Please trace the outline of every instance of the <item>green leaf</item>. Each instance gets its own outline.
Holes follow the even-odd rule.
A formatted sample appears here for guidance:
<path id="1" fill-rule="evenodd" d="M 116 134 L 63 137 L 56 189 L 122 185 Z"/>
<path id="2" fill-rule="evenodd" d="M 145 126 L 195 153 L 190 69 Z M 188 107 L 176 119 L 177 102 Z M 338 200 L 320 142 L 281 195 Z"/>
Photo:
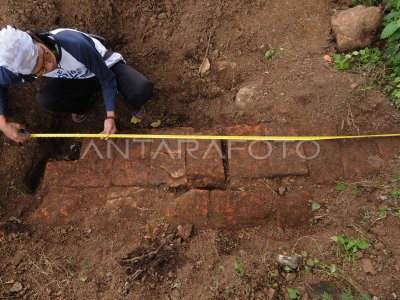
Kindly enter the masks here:
<path id="1" fill-rule="evenodd" d="M 400 17 L 400 11 L 394 11 L 396 12 L 392 12 L 386 15 L 384 18 L 385 21 L 391 21 L 393 19 Z"/>
<path id="2" fill-rule="evenodd" d="M 389 37 L 398 30 L 399 26 L 398 22 L 397 21 L 393 21 L 387 25 L 386 26 L 383 31 L 381 35 L 381 39 L 385 39 Z"/>
<path id="3" fill-rule="evenodd" d="M 346 250 L 351 250 L 355 245 L 356 247 L 356 242 L 354 241 L 349 241 L 346 246 L 345 245 Z"/>
<path id="4" fill-rule="evenodd" d="M 312 207 L 312 211 L 316 211 L 316 210 L 320 209 L 320 204 L 316 202 L 312 202 L 311 209 Z"/>
<path id="5" fill-rule="evenodd" d="M 287 291 L 290 299 L 298 299 L 298 298 L 300 294 L 300 292 L 299 291 L 295 289 L 287 288 Z"/>
<path id="6" fill-rule="evenodd" d="M 371 300 L 371 298 L 369 294 L 362 294 L 361 296 L 361 300 Z"/>
<path id="7" fill-rule="evenodd" d="M 353 196 L 356 197 L 360 196 L 361 194 L 361 189 L 359 187 L 355 187 L 352 192 Z"/>
<path id="8" fill-rule="evenodd" d="M 338 242 L 338 238 L 339 240 L 338 236 L 332 236 L 330 239 L 336 242 Z"/>
<path id="9" fill-rule="evenodd" d="M 351 290 L 347 289 L 343 289 L 342 294 L 342 300 L 354 300 L 354 298 L 351 292 Z"/>
<path id="10" fill-rule="evenodd" d="M 310 267 L 306 266 L 304 267 L 305 271 L 306 274 L 310 274 L 311 272 L 311 271 Z"/>
<path id="11" fill-rule="evenodd" d="M 313 259 L 314 267 L 318 268 L 320 265 L 320 261 L 316 258 Z"/>
<path id="12" fill-rule="evenodd" d="M 357 248 L 361 249 L 362 250 L 368 249 L 371 245 L 371 244 L 365 241 L 361 240 L 357 240 L 356 243 Z"/>
<path id="13" fill-rule="evenodd" d="M 80 280 L 85 283 L 88 283 L 90 281 L 90 277 L 88 275 L 84 275 L 80 277 Z"/>
<path id="14" fill-rule="evenodd" d="M 335 189 L 338 191 L 344 191 L 346 189 L 346 185 L 342 183 L 340 183 L 336 185 Z"/>
<path id="15" fill-rule="evenodd" d="M 326 292 L 325 291 L 322 297 L 322 300 L 333 300 L 332 296 L 330 295 Z"/>

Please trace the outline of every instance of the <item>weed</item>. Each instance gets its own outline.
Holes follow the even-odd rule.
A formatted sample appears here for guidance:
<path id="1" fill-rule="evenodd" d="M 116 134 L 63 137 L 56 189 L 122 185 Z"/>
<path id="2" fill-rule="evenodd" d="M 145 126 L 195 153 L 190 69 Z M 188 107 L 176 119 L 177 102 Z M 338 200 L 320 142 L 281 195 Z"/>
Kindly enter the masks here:
<path id="1" fill-rule="evenodd" d="M 392 190 L 391 193 L 391 197 L 396 200 L 400 198 L 400 189 L 398 188 L 396 188 Z"/>
<path id="2" fill-rule="evenodd" d="M 361 190 L 357 185 L 352 191 L 352 195 L 355 197 L 357 197 L 361 195 Z"/>
<path id="3" fill-rule="evenodd" d="M 299 299 L 300 297 L 300 293 L 299 291 L 295 289 L 287 288 L 287 292 L 289 296 L 290 299 Z"/>
<path id="4" fill-rule="evenodd" d="M 386 208 L 382 208 L 378 210 L 378 213 L 379 217 L 386 217 L 388 213 L 389 210 Z"/>
<path id="5" fill-rule="evenodd" d="M 332 296 L 331 296 L 326 292 L 325 291 L 322 297 L 322 300 L 333 300 Z"/>
<path id="6" fill-rule="evenodd" d="M 240 279 L 243 280 L 247 277 L 247 275 L 245 271 L 244 266 L 242 263 L 235 263 L 235 264 L 234 268 Z"/>
<path id="7" fill-rule="evenodd" d="M 338 183 L 335 187 L 335 190 L 339 191 L 343 191 L 346 190 L 346 185 L 342 183 Z"/>
<path id="8" fill-rule="evenodd" d="M 81 267 L 81 270 L 85 270 L 90 268 L 90 263 L 88 262 L 84 262 Z"/>
<path id="9" fill-rule="evenodd" d="M 259 47 L 259 48 L 263 53 L 265 59 L 269 60 L 273 60 L 279 54 L 284 52 L 284 50 L 283 48 L 279 48 L 279 53 L 278 50 L 274 47 L 269 46 L 267 50 L 265 44 L 261 44 Z"/>
<path id="10" fill-rule="evenodd" d="M 381 1 L 377 0 L 354 0 L 351 2 L 351 6 L 355 6 L 362 5 L 369 7 L 367 6 L 374 6 L 378 5 Z"/>
<path id="11" fill-rule="evenodd" d="M 345 288 L 345 289 L 342 290 L 342 300 L 353 300 L 355 299 L 350 289 Z"/>
<path id="12" fill-rule="evenodd" d="M 309 223 L 310 225 L 314 225 L 317 224 L 317 221 L 315 217 L 313 217 L 309 219 Z"/>
<path id="13" fill-rule="evenodd" d="M 350 239 L 343 235 L 338 235 L 340 236 L 332 236 L 330 239 L 334 241 L 339 245 L 331 250 L 339 257 L 343 257 L 348 261 L 353 263 L 356 262 L 355 253 L 360 250 L 364 250 L 369 248 L 372 245 L 366 241 L 362 240 L 354 239 L 355 240 Z"/>
<path id="14" fill-rule="evenodd" d="M 312 211 L 315 211 L 320 209 L 320 204 L 316 202 L 312 202 L 311 207 Z"/>
<path id="15" fill-rule="evenodd" d="M 89 275 L 84 275 L 80 277 L 80 279 L 83 283 L 87 283 L 90 282 L 90 278 Z"/>

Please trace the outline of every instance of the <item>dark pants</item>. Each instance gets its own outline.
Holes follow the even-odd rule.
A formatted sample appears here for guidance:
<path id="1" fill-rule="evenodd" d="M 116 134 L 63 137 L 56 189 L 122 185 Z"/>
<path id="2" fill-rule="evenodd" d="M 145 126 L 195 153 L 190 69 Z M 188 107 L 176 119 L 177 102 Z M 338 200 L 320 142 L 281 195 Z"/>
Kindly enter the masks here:
<path id="1" fill-rule="evenodd" d="M 78 114 L 84 114 L 88 111 L 91 99 L 100 87 L 97 77 L 86 79 L 70 79 L 60 78 L 52 79 L 40 92 L 36 94 L 36 98 L 39 104 L 49 111 L 54 112 L 66 112 Z M 116 76 L 117 85 L 118 89 L 129 106 L 133 111 L 137 110 L 151 98 L 153 93 L 153 83 L 131 67 L 121 62 L 119 62 L 110 68 Z"/>

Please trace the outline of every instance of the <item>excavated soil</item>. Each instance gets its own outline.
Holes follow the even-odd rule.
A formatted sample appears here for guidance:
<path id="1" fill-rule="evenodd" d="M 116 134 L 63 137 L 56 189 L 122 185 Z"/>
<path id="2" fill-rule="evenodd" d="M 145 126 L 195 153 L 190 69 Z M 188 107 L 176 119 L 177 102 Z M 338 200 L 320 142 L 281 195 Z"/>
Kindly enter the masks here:
<path id="1" fill-rule="evenodd" d="M 375 295 L 382 299 L 395 299 L 400 296 L 399 219 L 391 214 L 381 217 L 382 209 L 395 211 L 398 203 L 389 195 L 399 181 L 391 181 L 399 166 L 398 160 L 362 188 L 360 196 L 355 197 L 349 189 L 343 193 L 333 190 L 334 184 L 325 186 L 311 185 L 316 190 L 321 208 L 321 220 L 316 225 L 284 230 L 274 227 L 259 227 L 234 231 L 198 230 L 187 240 L 175 236 L 176 230 L 149 210 L 142 211 L 132 220 L 127 216 L 123 220 L 97 220 L 93 228 L 79 229 L 75 226 L 47 228 L 30 217 L 43 200 L 35 194 L 47 160 L 73 160 L 79 152 L 80 142 L 76 140 L 34 140 L 19 146 L 0 136 L 0 222 L 0 299 L 266 299 L 271 288 L 275 288 L 280 299 L 287 299 L 286 287 L 296 288 L 304 294 L 309 284 L 325 280 L 333 281 L 339 288 L 348 287 Z M 65 27 L 101 35 L 111 40 L 114 50 L 123 54 L 126 61 L 153 81 L 155 85 L 155 95 L 146 107 L 149 116 L 139 125 L 130 124 L 127 108 L 119 101 L 118 126 L 121 131 L 134 132 L 138 128 L 148 128 L 150 123 L 159 119 L 162 127 L 190 126 L 196 128 L 206 128 L 237 124 L 268 124 L 287 134 L 287 128 L 296 128 L 299 134 L 358 134 L 396 132 L 400 121 L 400 113 L 379 90 L 362 89 L 368 82 L 364 74 L 337 72 L 323 59 L 323 55 L 335 52 L 331 36 L 330 19 L 335 9 L 343 8 L 339 1 L 285 0 L 226 1 L 164 0 L 125 1 L 98 0 L 94 1 L 61 0 L 29 1 L 3 0 L 0 4 L 0 25 L 12 24 L 21 29 L 50 29 Z M 49 115 L 35 104 L 34 92 L 46 83 L 44 78 L 33 83 L 10 88 L 9 105 L 10 119 L 25 124 L 29 132 L 101 132 L 104 109 L 100 98 L 84 124 L 73 124 L 69 116 L 62 114 Z M 345 275 L 335 278 L 322 271 L 285 273 L 277 266 L 276 258 L 278 254 L 303 251 L 330 266 L 334 263 Z M 355 237 L 362 236 L 376 245 L 360 254 L 357 263 L 350 263 L 332 254 L 330 237 L 342 233 Z M 256 92 L 252 102 L 239 109 L 235 104 L 236 94 L 241 87 L 253 87 Z M 207 55 L 211 68 L 203 74 L 199 74 L 199 68 Z M 264 57 L 265 49 L 276 48 L 277 55 L 271 61 Z M 302 185 L 301 180 L 285 178 L 278 185 Z M 241 276 L 234 263 L 242 263 L 247 276 Z M 10 292 L 17 282 L 23 286 L 18 292 Z M 366 260 L 373 262 L 373 275 L 369 271 Z M 95 205 L 95 199 L 87 199 L 89 204 Z"/>

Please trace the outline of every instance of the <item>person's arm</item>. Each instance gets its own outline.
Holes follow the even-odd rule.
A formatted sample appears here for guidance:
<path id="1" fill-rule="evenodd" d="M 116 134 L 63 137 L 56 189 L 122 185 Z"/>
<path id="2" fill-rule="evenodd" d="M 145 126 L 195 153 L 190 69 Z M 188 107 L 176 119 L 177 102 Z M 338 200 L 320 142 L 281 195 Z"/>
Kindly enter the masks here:
<path id="1" fill-rule="evenodd" d="M 7 121 L 6 115 L 8 96 L 8 89 L 10 84 L 15 84 L 23 82 L 22 78 L 8 70 L 0 66 L 0 130 L 9 138 L 17 142 L 21 142 L 26 141 L 27 137 L 19 135 L 19 131 L 25 128 L 20 124 Z"/>

